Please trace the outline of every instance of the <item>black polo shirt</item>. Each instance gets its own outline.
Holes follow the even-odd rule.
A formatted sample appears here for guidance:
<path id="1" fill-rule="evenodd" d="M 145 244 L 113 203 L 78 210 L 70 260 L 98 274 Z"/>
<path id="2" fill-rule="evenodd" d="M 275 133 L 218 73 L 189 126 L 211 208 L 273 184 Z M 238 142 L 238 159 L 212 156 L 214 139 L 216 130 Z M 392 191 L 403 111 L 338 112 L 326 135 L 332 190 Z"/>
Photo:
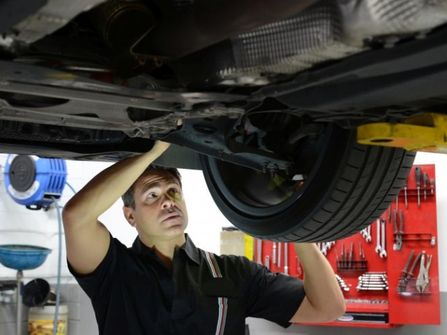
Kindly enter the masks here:
<path id="1" fill-rule="evenodd" d="M 302 282 L 286 275 L 272 273 L 264 267 L 239 256 L 219 256 L 196 248 L 190 238 L 186 235 L 186 243 L 175 251 L 172 269 L 168 269 L 155 254 L 153 250 L 147 247 L 137 238 L 130 249 L 125 246 L 116 239 L 112 238 L 107 255 L 94 272 L 88 275 L 79 275 L 69 266 L 70 270 L 92 301 L 99 329 L 100 335 L 195 334 L 214 335 L 229 334 L 234 335 L 245 334 L 245 317 L 257 317 L 267 319 L 285 327 L 290 325 L 289 321 L 298 308 L 305 295 Z"/>

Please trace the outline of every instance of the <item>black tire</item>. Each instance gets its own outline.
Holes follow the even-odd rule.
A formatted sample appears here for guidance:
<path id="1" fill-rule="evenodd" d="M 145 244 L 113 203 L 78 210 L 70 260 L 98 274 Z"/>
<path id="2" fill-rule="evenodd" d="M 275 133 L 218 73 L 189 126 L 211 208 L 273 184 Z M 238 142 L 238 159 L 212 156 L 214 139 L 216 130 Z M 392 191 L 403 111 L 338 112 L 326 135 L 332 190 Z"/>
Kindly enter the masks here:
<path id="1" fill-rule="evenodd" d="M 273 240 L 310 242 L 336 240 L 350 235 L 364 228 L 381 215 L 396 197 L 404 184 L 413 162 L 415 155 L 404 150 L 360 145 L 355 142 L 355 133 L 333 128 L 327 135 L 323 146 L 319 147 L 319 157 L 312 168 L 312 174 L 300 188 L 292 194 L 289 192 L 284 200 L 280 201 L 267 190 L 271 176 L 260 173 L 206 156 L 201 157 L 203 173 L 212 196 L 218 207 L 230 222 L 243 231 L 255 237 Z"/>

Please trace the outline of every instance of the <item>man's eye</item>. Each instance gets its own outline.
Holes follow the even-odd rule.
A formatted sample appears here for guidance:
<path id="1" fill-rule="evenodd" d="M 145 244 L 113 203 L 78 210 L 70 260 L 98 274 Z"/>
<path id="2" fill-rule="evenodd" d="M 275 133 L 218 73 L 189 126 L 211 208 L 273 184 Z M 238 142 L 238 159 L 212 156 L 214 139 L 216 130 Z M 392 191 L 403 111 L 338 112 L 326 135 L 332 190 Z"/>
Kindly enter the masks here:
<path id="1" fill-rule="evenodd" d="M 149 194 L 148 192 L 147 198 L 152 199 L 157 198 L 158 196 L 158 194 L 154 192 L 150 192 Z"/>
<path id="2" fill-rule="evenodd" d="M 176 189 L 171 189 L 169 193 L 171 197 L 175 197 L 173 198 L 177 199 L 181 198 L 181 194 L 180 190 Z"/>

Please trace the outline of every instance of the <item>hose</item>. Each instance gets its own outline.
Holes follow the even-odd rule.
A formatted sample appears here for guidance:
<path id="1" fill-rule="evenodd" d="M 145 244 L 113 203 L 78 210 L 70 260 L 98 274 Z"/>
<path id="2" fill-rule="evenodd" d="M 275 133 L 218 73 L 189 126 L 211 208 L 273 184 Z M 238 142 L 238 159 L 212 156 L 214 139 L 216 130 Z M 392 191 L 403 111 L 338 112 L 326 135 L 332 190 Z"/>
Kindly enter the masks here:
<path id="1" fill-rule="evenodd" d="M 61 208 L 58 203 L 57 199 L 53 197 L 53 199 L 57 213 L 58 227 L 58 259 L 57 272 L 56 295 L 56 302 L 54 318 L 53 325 L 53 335 L 57 335 L 58 326 L 58 322 L 60 302 L 60 291 L 61 277 L 62 255 L 62 221 Z"/>

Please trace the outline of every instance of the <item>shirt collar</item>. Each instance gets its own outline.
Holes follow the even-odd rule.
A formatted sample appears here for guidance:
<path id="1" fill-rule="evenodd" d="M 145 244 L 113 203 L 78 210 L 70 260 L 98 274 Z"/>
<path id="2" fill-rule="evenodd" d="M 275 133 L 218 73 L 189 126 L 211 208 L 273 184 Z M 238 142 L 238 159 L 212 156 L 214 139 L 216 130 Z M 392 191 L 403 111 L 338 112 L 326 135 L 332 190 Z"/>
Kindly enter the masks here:
<path id="1" fill-rule="evenodd" d="M 185 234 L 185 238 L 186 242 L 181 246 L 177 249 L 184 250 L 187 256 L 196 263 L 200 265 L 199 251 L 192 241 L 188 234 Z M 149 255 L 153 257 L 156 256 L 154 251 L 143 243 L 138 236 L 137 236 L 131 248 L 133 250 L 138 254 L 145 255 Z"/>

